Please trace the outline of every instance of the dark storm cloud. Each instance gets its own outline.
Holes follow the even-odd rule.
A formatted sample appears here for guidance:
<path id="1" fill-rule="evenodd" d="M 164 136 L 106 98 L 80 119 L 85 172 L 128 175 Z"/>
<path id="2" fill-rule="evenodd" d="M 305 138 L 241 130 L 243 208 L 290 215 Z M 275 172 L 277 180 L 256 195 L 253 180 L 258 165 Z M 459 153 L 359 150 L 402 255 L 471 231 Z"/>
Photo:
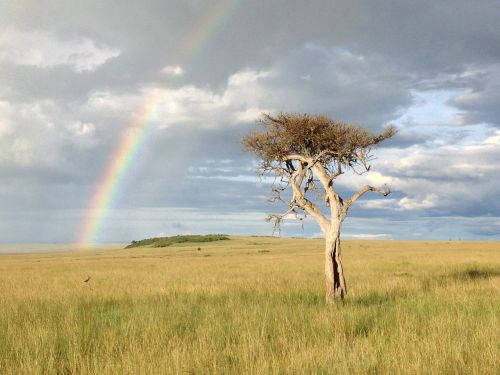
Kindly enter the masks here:
<path id="1" fill-rule="evenodd" d="M 375 128 L 380 128 L 387 122 L 396 117 L 398 110 L 410 104 L 411 98 L 407 88 L 410 83 L 411 78 L 403 73 L 396 67 L 377 55 L 357 55 L 341 48 L 329 48 L 308 44 L 302 48 L 295 50 L 275 65 L 268 76 L 259 80 L 261 90 L 271 93 L 262 104 L 280 110 L 291 108 L 298 112 L 324 113 L 339 119 L 366 125 Z"/>
<path id="2" fill-rule="evenodd" d="M 191 79 L 195 82 L 224 82 L 228 74 L 247 66 L 260 66 L 271 63 L 285 52 L 310 42 L 341 46 L 362 54 L 375 51 L 408 72 L 432 74 L 459 71 L 467 64 L 482 63 L 496 63 L 500 57 L 498 46 L 500 38 L 496 15 L 498 5 L 496 1 L 469 2 L 465 1 L 423 1 L 415 2 L 387 1 L 383 2 L 363 1 L 318 1 L 310 2 L 281 0 L 270 3 L 266 1 L 238 2 L 235 11 L 221 25 L 222 31 L 210 45 L 210 50 L 194 64 Z M 17 6 L 11 5 L 3 12 L 4 24 L 15 28 L 53 30 L 66 38 L 83 35 L 102 43 L 122 50 L 121 63 L 115 67 L 116 74 L 109 74 L 122 80 L 146 81 L 155 77 L 163 66 L 183 63 L 175 60 L 183 40 L 190 30 L 197 27 L 204 16 L 218 1 L 171 1 L 121 2 L 118 8 L 114 2 L 90 1 L 82 3 L 60 1 L 36 2 L 24 2 Z"/>
<path id="3" fill-rule="evenodd" d="M 467 124 L 488 123 L 500 127 L 500 108 L 499 104 L 500 92 L 500 64 L 496 64 L 485 68 L 478 73 L 474 74 L 469 78 L 464 90 L 450 100 L 450 104 L 458 108 L 462 113 L 460 117 L 461 122 Z"/>

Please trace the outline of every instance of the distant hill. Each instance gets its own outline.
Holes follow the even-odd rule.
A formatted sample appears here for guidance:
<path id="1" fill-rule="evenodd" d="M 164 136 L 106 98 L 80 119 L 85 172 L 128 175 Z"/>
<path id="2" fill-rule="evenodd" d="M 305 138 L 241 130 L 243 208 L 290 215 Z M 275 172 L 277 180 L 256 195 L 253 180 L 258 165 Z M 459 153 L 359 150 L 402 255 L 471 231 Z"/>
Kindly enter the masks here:
<path id="1" fill-rule="evenodd" d="M 175 244 L 186 243 L 195 243 L 210 242 L 224 240 L 229 240 L 229 237 L 227 235 L 219 234 L 211 234 L 207 235 L 180 235 L 168 237 L 160 237 L 145 239 L 137 241 L 132 241 L 132 243 L 124 248 L 129 248 L 142 247 L 167 247 Z"/>

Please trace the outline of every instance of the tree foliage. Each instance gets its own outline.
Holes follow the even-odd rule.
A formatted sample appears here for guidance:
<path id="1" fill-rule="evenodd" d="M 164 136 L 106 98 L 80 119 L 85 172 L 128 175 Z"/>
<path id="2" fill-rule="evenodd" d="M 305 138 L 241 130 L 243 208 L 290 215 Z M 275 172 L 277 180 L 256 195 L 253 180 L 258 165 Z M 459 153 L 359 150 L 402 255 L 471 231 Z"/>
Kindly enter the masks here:
<path id="1" fill-rule="evenodd" d="M 340 173 L 347 168 L 358 169 L 356 167 L 369 168 L 369 164 L 371 147 L 394 135 L 395 131 L 393 127 L 389 127 L 379 134 L 375 134 L 359 126 L 343 122 L 335 121 L 326 116 L 320 115 L 289 113 L 279 113 L 276 117 L 265 113 L 258 121 L 264 130 L 255 131 L 243 138 L 243 145 L 246 150 L 254 153 L 262 162 L 261 166 L 264 170 L 276 168 L 276 163 L 285 163 L 292 160 L 298 155 L 308 158 L 320 163 L 329 169 Z"/>

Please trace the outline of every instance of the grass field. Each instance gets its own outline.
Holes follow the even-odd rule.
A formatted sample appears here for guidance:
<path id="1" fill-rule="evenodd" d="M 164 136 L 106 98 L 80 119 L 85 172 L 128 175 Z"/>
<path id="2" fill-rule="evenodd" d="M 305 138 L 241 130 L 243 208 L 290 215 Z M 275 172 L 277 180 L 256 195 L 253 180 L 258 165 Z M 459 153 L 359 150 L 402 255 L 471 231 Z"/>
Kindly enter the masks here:
<path id="1" fill-rule="evenodd" d="M 137 248 L 128 250 L 84 251 L 69 253 L 0 256 L 0 374 L 157 374 L 170 373 L 217 374 L 268 373 L 299 374 L 500 374 L 500 243 L 474 242 L 343 241 L 343 249 L 349 296 L 345 303 L 327 307 L 324 301 L 322 240 L 281 239 L 248 237 L 210 243 L 181 245 L 164 248 Z M 88 274 L 91 278 L 89 287 L 83 281 Z"/>

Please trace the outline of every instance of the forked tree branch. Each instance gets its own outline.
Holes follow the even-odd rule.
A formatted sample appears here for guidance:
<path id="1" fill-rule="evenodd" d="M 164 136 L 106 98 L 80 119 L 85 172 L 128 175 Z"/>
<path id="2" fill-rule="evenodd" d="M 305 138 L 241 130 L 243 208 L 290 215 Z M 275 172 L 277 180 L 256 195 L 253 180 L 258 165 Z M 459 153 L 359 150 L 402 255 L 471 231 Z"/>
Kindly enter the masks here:
<path id="1" fill-rule="evenodd" d="M 321 211 L 317 205 L 306 198 L 301 188 L 302 183 L 304 179 L 306 172 L 310 169 L 310 165 L 307 165 L 305 169 L 302 164 L 298 162 L 297 169 L 290 178 L 290 182 L 292 187 L 293 193 L 291 204 L 297 206 L 304 211 L 316 219 L 322 228 L 328 226 L 328 221 Z"/>

